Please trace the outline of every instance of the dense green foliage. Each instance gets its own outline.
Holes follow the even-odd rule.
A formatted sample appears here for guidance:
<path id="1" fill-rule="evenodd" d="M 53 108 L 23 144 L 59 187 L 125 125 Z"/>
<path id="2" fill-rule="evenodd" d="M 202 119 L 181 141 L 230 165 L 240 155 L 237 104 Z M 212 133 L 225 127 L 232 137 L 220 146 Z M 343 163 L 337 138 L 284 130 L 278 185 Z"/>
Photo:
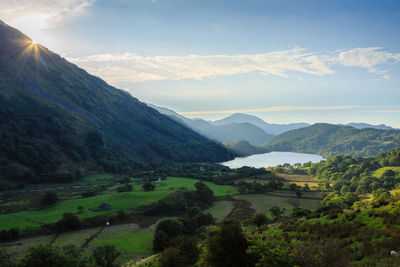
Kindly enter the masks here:
<path id="1" fill-rule="evenodd" d="M 357 129 L 352 127 L 318 123 L 311 126 L 290 131 L 275 137 L 265 146 L 274 151 L 288 151 L 310 153 L 316 153 L 322 155 L 327 158 L 335 155 L 370 156 L 374 156 L 380 153 L 400 146 L 400 130 L 381 130 L 369 128 Z"/>
<path id="2" fill-rule="evenodd" d="M 145 214 L 152 215 L 175 215 L 185 213 L 189 208 L 194 207 L 199 207 L 203 209 L 209 207 L 213 203 L 214 199 L 214 193 L 208 186 L 201 182 L 195 184 L 196 190 L 188 190 L 184 188 L 170 194 L 164 198 L 154 203 L 148 205 L 141 208 Z"/>
<path id="3" fill-rule="evenodd" d="M 207 241 L 207 249 L 206 260 L 211 266 L 228 267 L 232 267 L 236 266 L 239 267 L 252 266 L 250 258 L 246 252 L 249 245 L 238 221 L 224 221 L 216 233 L 212 234 Z"/>
<path id="4" fill-rule="evenodd" d="M 247 156 L 255 154 L 260 154 L 270 152 L 270 150 L 264 147 L 259 147 L 251 145 L 249 142 L 242 140 L 237 140 L 239 141 L 235 141 L 228 143 L 224 143 L 225 146 L 230 149 L 237 153 L 238 155 L 243 156 Z"/>
<path id="5" fill-rule="evenodd" d="M 143 168 L 143 163 L 156 160 L 164 160 L 180 162 L 218 162 L 231 159 L 233 154 L 220 144 L 210 141 L 135 99 L 128 93 L 110 86 L 100 79 L 91 75 L 40 45 L 33 45 L 31 39 L 0 21 L 0 136 L 2 140 L 0 144 L 0 170 L 4 178 L 34 182 L 61 180 L 69 181 L 79 178 L 79 171 L 102 170 L 113 173 L 127 172 L 135 168 Z"/>

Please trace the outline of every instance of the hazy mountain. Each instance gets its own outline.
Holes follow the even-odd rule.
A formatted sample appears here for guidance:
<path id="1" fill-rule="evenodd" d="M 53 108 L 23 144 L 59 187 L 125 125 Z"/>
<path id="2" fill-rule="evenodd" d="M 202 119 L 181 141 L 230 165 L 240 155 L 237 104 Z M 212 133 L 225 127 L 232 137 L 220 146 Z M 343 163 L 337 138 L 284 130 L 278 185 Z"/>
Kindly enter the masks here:
<path id="1" fill-rule="evenodd" d="M 245 122 L 243 123 L 229 123 L 218 125 L 214 125 L 204 120 L 200 119 L 190 119 L 183 116 L 169 109 L 152 105 L 149 105 L 156 109 L 161 113 L 169 116 L 177 121 L 182 123 L 200 134 L 212 140 L 216 140 L 220 142 L 230 142 L 239 140 L 243 140 L 248 142 L 252 145 L 256 146 L 264 144 L 270 140 L 271 140 L 273 136 L 265 133 L 262 129 L 258 127 L 253 124 Z"/>
<path id="2" fill-rule="evenodd" d="M 114 88 L 99 78 L 95 77 L 42 46 L 34 44 L 27 36 L 0 21 L 0 134 L 1 138 L 0 149 L 0 172 L 3 177 L 33 181 L 51 180 L 55 177 L 71 177 L 70 173 L 80 170 L 92 170 L 109 172 L 128 171 L 135 163 L 159 160 L 209 162 L 218 162 L 231 159 L 233 155 L 223 146 L 207 139 L 142 103 L 125 91 Z"/>
<path id="3" fill-rule="evenodd" d="M 365 123 L 357 123 L 353 122 L 351 123 L 345 124 L 346 126 L 350 126 L 358 129 L 371 128 L 383 130 L 388 130 L 393 129 L 392 127 L 382 124 L 377 125 L 373 125 Z"/>
<path id="4" fill-rule="evenodd" d="M 239 141 L 235 141 L 228 143 L 224 143 L 224 145 L 232 150 L 241 156 L 247 156 L 255 154 L 260 154 L 270 152 L 270 150 L 264 147 L 257 147 L 250 144 L 246 141 L 242 140 L 237 140 Z"/>
<path id="5" fill-rule="evenodd" d="M 239 113 L 235 113 L 223 119 L 215 121 L 211 124 L 216 125 L 223 125 L 231 123 L 250 123 L 264 130 L 267 134 L 276 135 L 280 134 L 287 131 L 300 128 L 309 126 L 309 124 L 305 123 L 278 124 L 272 124 L 268 123 L 261 119 L 256 116 L 245 114 Z"/>
<path id="6" fill-rule="evenodd" d="M 341 154 L 357 156 L 372 156 L 376 155 L 380 152 L 389 150 L 400 146 L 400 130 L 382 130 L 369 128 L 357 129 L 353 127 L 319 123 L 307 127 L 286 132 L 273 138 L 266 146 L 268 148 L 274 151 L 289 151 L 311 153 L 317 153 L 326 156 Z"/>

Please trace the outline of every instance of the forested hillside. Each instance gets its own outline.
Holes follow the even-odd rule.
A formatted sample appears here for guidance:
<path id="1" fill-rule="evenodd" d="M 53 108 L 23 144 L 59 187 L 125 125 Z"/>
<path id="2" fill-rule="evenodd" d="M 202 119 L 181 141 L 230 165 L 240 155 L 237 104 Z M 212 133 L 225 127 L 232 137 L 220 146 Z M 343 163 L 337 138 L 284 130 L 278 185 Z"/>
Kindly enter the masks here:
<path id="1" fill-rule="evenodd" d="M 362 129 L 358 129 L 351 127 L 319 123 L 311 126 L 287 132 L 273 138 L 266 146 L 268 148 L 274 151 L 288 151 L 310 153 L 316 153 L 328 158 L 334 155 L 371 156 L 377 155 L 377 154 L 400 146 L 400 130 L 381 130 L 369 128 Z"/>
<path id="2" fill-rule="evenodd" d="M 33 182 L 56 180 L 71 180 L 79 177 L 81 172 L 93 170 L 111 172 L 128 172 L 133 168 L 142 168 L 147 162 L 161 160 L 184 162 L 218 162 L 231 159 L 233 154 L 220 144 L 210 141 L 137 100 L 126 92 L 110 86 L 100 79 L 91 75 L 40 45 L 34 43 L 26 35 L 0 21 L 0 134 L 2 141 L 0 145 L 0 166 L 3 178 Z"/>

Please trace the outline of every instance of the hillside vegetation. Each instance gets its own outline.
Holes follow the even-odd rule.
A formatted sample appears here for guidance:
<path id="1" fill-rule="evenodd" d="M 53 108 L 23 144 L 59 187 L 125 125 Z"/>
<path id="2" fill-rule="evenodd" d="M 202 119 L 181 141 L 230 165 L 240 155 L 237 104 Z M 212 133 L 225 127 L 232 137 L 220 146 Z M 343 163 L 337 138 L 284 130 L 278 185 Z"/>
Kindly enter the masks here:
<path id="1" fill-rule="evenodd" d="M 351 127 L 319 123 L 311 126 L 290 131 L 275 137 L 264 146 L 274 151 L 288 151 L 308 153 L 316 153 L 322 155 L 326 158 L 336 155 L 367 156 L 374 156 L 380 153 L 400 146 L 400 130 L 381 130 L 369 128 L 359 129 Z"/>
<path id="2" fill-rule="evenodd" d="M 141 168 L 149 161 L 163 160 L 181 162 L 218 162 L 231 159 L 234 155 L 221 145 L 209 140 L 142 103 L 128 93 L 110 86 L 100 79 L 91 75 L 40 45 L 34 43 L 26 35 L 0 21 L 0 134 L 2 141 L 0 145 L 0 169 L 3 178 L 32 182 L 39 182 L 55 180 L 72 180 L 80 177 L 80 173 L 91 170 L 113 172 L 128 172 L 133 168 Z"/>

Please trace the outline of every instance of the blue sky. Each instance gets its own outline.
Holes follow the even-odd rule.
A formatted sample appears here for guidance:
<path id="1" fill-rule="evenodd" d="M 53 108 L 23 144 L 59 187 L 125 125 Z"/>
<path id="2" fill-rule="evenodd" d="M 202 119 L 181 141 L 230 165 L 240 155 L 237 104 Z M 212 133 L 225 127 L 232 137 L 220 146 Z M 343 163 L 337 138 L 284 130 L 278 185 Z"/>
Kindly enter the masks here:
<path id="1" fill-rule="evenodd" d="M 148 0 L 0 0 L 0 19 L 18 28 L 38 42 L 117 87 L 128 91 L 143 101 L 171 108 L 188 116 L 216 119 L 238 112 L 253 114 L 273 123 L 306 122 L 320 122 L 343 123 L 352 122 L 383 123 L 400 128 L 400 30 L 400 1 L 306 1 L 286 0 L 268 1 Z"/>

